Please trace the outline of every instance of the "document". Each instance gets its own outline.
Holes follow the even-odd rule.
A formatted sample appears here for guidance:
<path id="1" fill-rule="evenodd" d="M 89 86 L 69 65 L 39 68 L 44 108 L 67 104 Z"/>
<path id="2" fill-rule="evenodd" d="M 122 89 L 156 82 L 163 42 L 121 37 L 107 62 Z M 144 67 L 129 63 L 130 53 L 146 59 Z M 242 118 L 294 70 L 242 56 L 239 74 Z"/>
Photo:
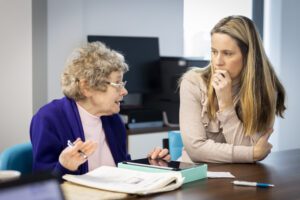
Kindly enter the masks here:
<path id="1" fill-rule="evenodd" d="M 182 177 L 181 173 L 177 172 L 154 173 L 148 172 L 137 171 L 128 169 L 119 168 L 107 166 L 102 166 L 98 168 L 83 175 L 72 175 L 68 174 L 63 176 L 63 180 L 64 179 L 70 182 L 94 188 L 111 191 L 132 194 L 145 195 L 149 194 L 169 191 L 174 190 L 180 187 L 183 183 L 184 178 Z"/>
<path id="2" fill-rule="evenodd" d="M 229 172 L 215 172 L 207 171 L 207 177 L 210 178 L 234 178 L 236 177 Z"/>

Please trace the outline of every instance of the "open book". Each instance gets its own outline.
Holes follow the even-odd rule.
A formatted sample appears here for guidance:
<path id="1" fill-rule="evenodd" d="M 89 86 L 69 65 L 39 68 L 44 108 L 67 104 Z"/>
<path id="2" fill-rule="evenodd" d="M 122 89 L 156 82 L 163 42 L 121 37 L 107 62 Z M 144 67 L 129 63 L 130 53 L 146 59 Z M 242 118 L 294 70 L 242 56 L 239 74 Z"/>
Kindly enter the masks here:
<path id="1" fill-rule="evenodd" d="M 148 172 L 144 172 L 127 169 L 106 166 L 102 166 L 98 168 L 83 175 L 70 175 L 68 174 L 63 176 L 63 180 L 64 179 L 70 182 L 90 187 L 99 189 L 132 194 L 146 195 L 147 194 L 162 192 L 174 190 L 180 187 L 183 183 L 183 178 L 179 172 L 154 173 Z"/>

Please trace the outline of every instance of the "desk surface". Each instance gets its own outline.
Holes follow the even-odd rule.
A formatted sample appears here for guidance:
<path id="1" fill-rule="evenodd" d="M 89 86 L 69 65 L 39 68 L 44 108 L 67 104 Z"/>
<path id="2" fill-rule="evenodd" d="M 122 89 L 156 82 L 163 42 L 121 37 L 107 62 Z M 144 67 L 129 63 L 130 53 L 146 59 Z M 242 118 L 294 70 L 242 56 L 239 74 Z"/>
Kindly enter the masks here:
<path id="1" fill-rule="evenodd" d="M 235 186 L 231 183 L 234 179 L 206 179 L 189 183 L 182 186 L 182 188 L 171 192 L 139 198 L 140 199 L 158 199 L 169 200 L 167 199 L 186 200 L 198 199 L 213 200 L 220 199 L 225 200 L 229 199 L 231 200 L 250 199 L 261 200 L 276 199 L 280 200 L 285 199 L 300 199 L 300 149 L 293 150 L 290 150 L 277 152 L 273 152 L 264 160 L 255 164 L 208 164 L 208 171 L 228 171 L 235 175 L 236 179 L 239 180 L 263 182 L 275 184 L 275 188 L 261 188 L 251 187 Z"/>

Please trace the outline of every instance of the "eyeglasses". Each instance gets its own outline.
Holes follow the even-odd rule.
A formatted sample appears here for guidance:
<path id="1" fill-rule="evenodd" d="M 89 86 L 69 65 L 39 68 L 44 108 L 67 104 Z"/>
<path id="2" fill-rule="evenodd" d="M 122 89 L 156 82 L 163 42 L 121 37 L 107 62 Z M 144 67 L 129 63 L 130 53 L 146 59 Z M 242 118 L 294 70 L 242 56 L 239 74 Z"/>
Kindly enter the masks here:
<path id="1" fill-rule="evenodd" d="M 125 88 L 127 81 L 122 82 L 118 83 L 111 82 L 107 81 L 106 83 L 118 89 L 122 89 Z"/>

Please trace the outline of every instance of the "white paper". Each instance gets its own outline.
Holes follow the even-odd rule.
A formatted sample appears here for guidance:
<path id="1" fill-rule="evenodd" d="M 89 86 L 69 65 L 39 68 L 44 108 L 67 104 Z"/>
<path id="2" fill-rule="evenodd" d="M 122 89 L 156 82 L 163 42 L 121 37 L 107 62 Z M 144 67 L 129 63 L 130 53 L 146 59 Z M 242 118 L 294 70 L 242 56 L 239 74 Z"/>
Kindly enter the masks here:
<path id="1" fill-rule="evenodd" d="M 210 178 L 234 178 L 236 177 L 229 172 L 217 172 L 207 171 L 207 177 Z"/>
<path id="2" fill-rule="evenodd" d="M 82 175 L 64 175 L 63 178 L 68 181 L 90 187 L 106 190 L 135 194 L 148 194 L 152 193 L 168 191 L 173 190 L 179 187 L 183 184 L 184 179 L 179 172 L 154 173 L 137 171 L 133 170 L 113 167 L 106 166 L 102 166 L 86 174 Z"/>

